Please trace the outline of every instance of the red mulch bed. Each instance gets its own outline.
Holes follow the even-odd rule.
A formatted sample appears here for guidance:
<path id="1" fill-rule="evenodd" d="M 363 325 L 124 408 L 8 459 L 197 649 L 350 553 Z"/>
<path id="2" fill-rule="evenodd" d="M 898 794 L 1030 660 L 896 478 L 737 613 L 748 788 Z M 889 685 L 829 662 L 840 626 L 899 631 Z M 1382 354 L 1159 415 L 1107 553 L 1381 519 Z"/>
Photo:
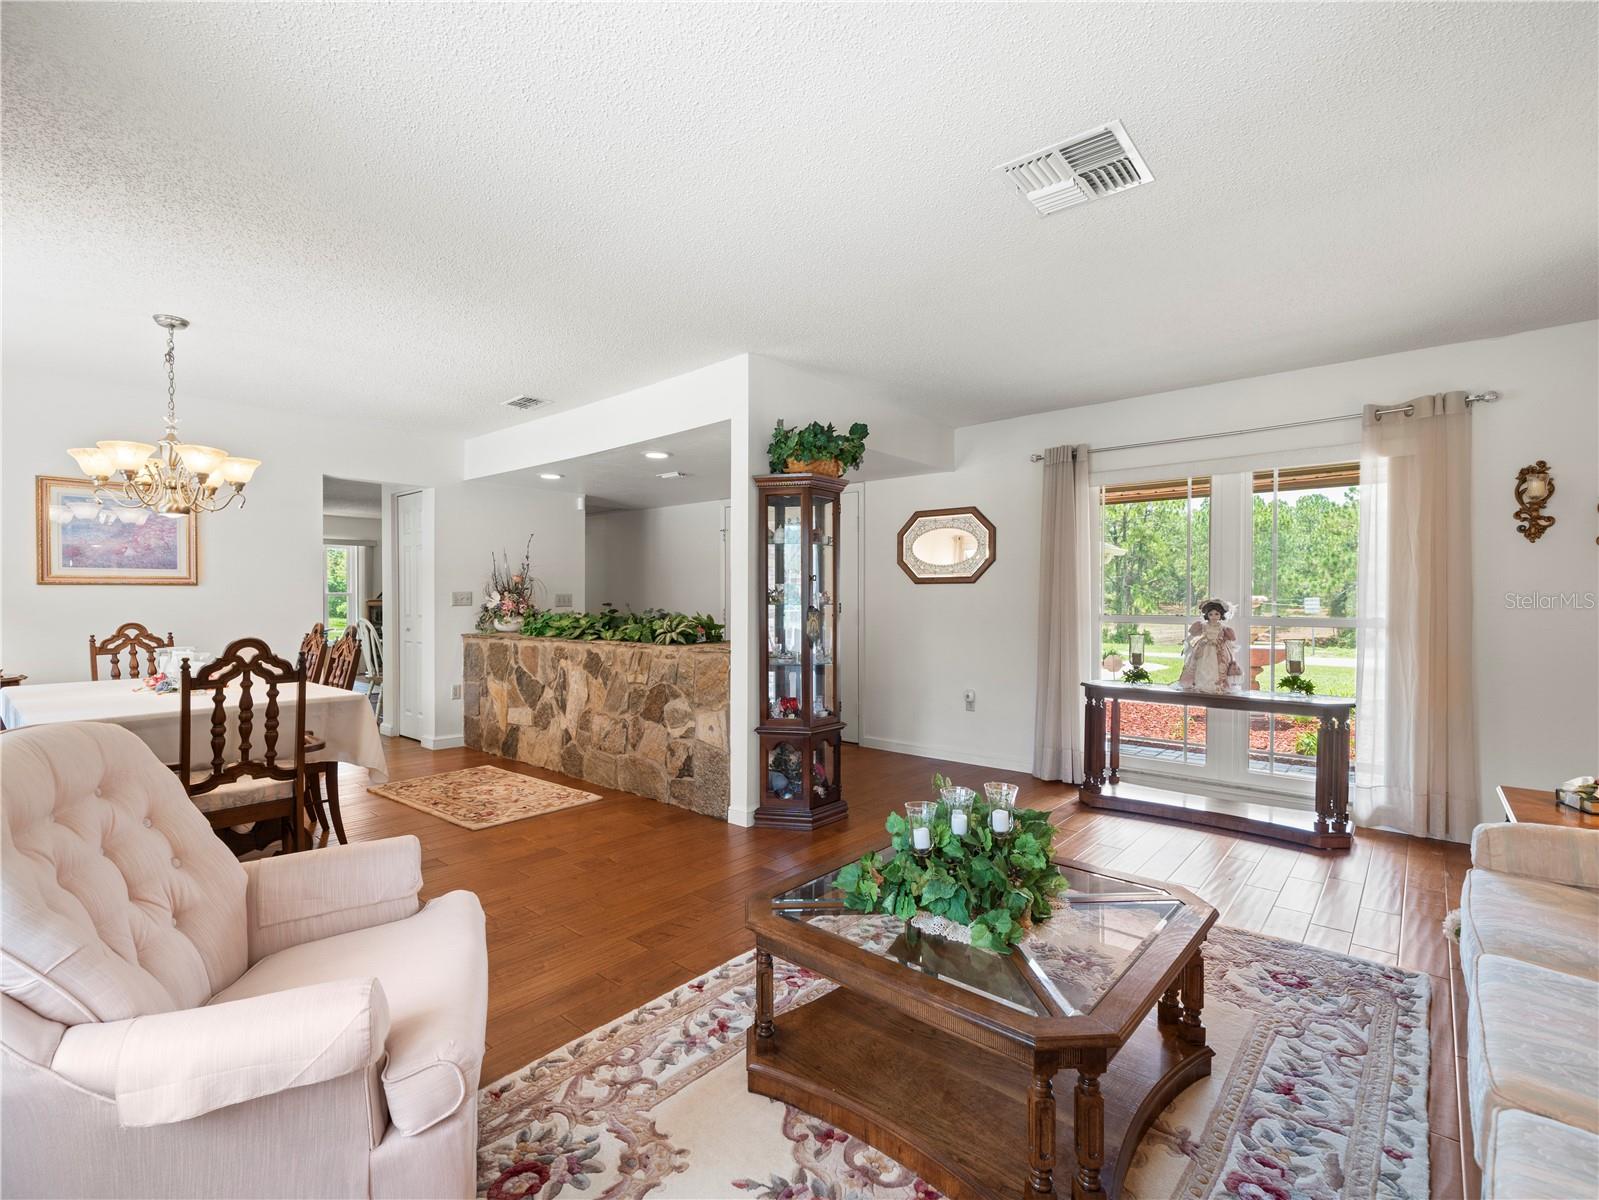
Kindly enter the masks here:
<path id="1" fill-rule="evenodd" d="M 1121 706 L 1121 732 L 1123 740 L 1144 740 L 1183 743 L 1182 710 L 1172 705 L 1125 702 Z M 1250 747 L 1252 751 L 1266 752 L 1270 740 L 1276 755 L 1292 757 L 1296 755 L 1295 744 L 1301 733 L 1315 731 L 1313 719 L 1251 714 Z M 1206 737 L 1206 709 L 1192 709 L 1188 715 L 1189 744 L 1204 745 Z"/>

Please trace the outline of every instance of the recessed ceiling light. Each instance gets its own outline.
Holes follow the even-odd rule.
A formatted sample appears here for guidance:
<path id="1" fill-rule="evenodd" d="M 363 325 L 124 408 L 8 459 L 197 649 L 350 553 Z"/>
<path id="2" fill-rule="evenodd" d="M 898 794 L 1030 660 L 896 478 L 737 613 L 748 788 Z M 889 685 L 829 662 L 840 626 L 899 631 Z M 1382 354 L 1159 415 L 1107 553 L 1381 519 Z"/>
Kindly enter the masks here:
<path id="1" fill-rule="evenodd" d="M 657 460 L 664 460 L 671 457 L 669 452 L 653 450 L 643 452 L 643 456 L 648 459 Z"/>
<path id="2" fill-rule="evenodd" d="M 675 479 L 687 477 L 687 473 L 679 471 L 669 471 L 657 475 L 657 478 L 664 479 Z"/>
<path id="3" fill-rule="evenodd" d="M 559 480 L 563 478 L 563 474 L 553 473 L 540 473 L 539 478 L 551 481 Z"/>

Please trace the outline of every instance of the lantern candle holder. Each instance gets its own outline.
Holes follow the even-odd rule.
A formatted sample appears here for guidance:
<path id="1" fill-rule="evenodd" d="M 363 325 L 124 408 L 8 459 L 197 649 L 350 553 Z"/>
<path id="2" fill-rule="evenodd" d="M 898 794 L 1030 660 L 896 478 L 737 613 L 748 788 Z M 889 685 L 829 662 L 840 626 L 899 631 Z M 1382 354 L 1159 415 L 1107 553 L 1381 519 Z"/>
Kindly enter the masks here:
<path id="1" fill-rule="evenodd" d="M 1146 636 L 1140 632 L 1134 632 L 1129 635 L 1129 661 L 1134 668 L 1143 666 L 1146 647 Z"/>
<path id="2" fill-rule="evenodd" d="M 1016 784 L 997 782 L 984 783 L 984 794 L 990 806 L 990 830 L 997 837 L 1009 837 L 1015 830 L 1015 806 L 1019 788 Z"/>
<path id="3" fill-rule="evenodd" d="M 1305 639 L 1299 638 L 1290 638 L 1283 641 L 1286 663 L 1286 672 L 1290 675 L 1302 675 L 1304 671 L 1305 659 Z"/>
<path id="4" fill-rule="evenodd" d="M 970 831 L 973 806 L 977 794 L 974 789 L 962 786 L 952 786 L 941 790 L 940 797 L 947 810 L 952 833 L 958 836 L 966 836 Z"/>

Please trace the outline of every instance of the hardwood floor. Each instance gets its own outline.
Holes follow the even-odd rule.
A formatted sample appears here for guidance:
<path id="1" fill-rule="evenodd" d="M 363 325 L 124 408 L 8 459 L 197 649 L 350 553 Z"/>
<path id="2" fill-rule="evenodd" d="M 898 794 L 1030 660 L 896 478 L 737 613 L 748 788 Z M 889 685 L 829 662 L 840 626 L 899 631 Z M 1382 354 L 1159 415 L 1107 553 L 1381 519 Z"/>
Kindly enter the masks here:
<path id="1" fill-rule="evenodd" d="M 814 834 L 737 827 L 654 802 L 462 749 L 430 752 L 405 739 L 385 739 L 391 778 L 401 779 L 488 763 L 601 792 L 605 802 L 473 832 L 363 791 L 360 771 L 345 775 L 344 822 L 352 841 L 413 832 L 423 841 L 424 896 L 462 888 L 478 893 L 487 915 L 491 990 L 483 1082 L 493 1080 L 752 946 L 744 925 L 744 899 L 759 885 L 807 870 L 820 871 L 883 843 L 882 819 L 906 800 L 925 796 L 936 769 L 973 784 L 996 778 L 1019 783 L 1024 804 L 1060 812 L 1058 849 L 1070 859 L 1183 884 L 1219 908 L 1221 922 L 1430 974 L 1432 1069 L 1428 1103 L 1433 1197 L 1477 1196 L 1479 1189 L 1464 1109 L 1464 999 L 1456 954 L 1441 931 L 1442 916 L 1456 906 L 1469 855 L 1466 846 L 1362 831 L 1349 851 L 1320 853 L 1156 821 L 1077 810 L 1075 789 L 1019 774 L 846 746 L 842 769 L 851 816 Z"/>

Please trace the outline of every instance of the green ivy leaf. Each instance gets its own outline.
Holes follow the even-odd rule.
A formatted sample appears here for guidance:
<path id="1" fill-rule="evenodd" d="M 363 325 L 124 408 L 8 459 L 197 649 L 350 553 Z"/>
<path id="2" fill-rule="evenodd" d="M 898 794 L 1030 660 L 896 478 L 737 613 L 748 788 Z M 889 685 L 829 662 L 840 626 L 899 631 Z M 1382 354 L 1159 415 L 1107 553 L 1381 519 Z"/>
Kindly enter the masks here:
<path id="1" fill-rule="evenodd" d="M 863 862 L 852 862 L 841 869 L 836 876 L 835 885 L 840 891 L 847 892 L 853 891 L 858 885 L 863 875 L 864 866 Z"/>
<path id="2" fill-rule="evenodd" d="M 910 894 L 902 892 L 895 905 L 894 913 L 899 919 L 909 921 L 916 913 L 916 904 L 914 899 Z"/>
<path id="3" fill-rule="evenodd" d="M 903 835 L 909 832 L 909 824 L 906 818 L 898 812 L 890 812 L 885 822 L 886 831 L 892 835 Z"/>

